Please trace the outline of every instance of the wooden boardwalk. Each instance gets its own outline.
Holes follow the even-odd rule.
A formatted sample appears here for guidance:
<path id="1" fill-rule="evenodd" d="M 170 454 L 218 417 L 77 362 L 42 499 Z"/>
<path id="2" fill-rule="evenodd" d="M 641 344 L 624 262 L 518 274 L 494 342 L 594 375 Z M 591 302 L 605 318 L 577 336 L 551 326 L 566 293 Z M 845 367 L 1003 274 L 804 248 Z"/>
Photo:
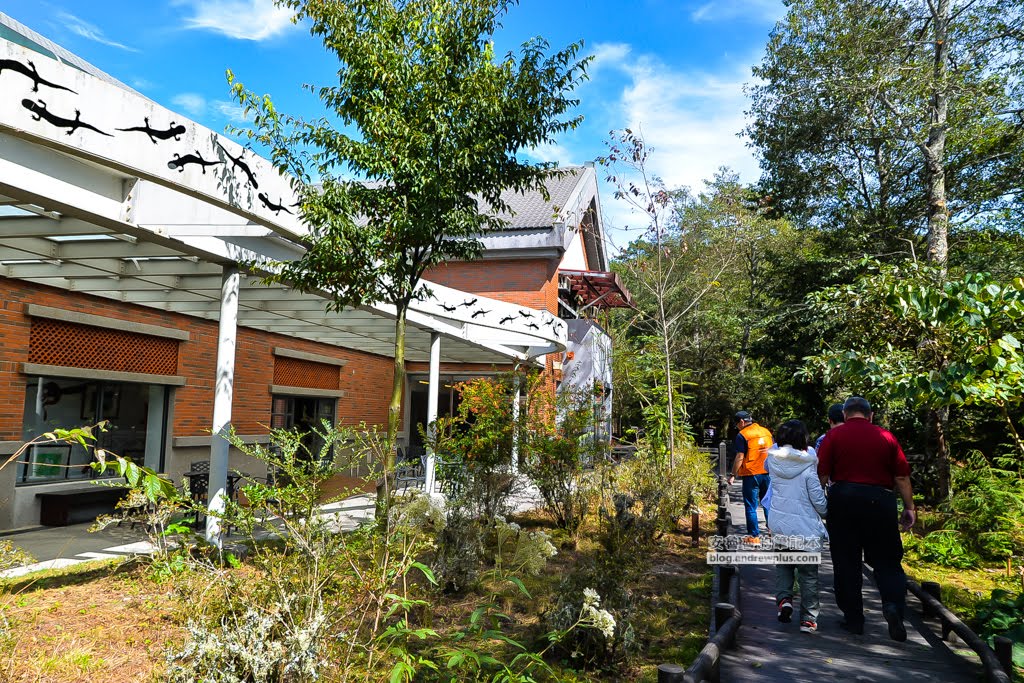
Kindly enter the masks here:
<path id="1" fill-rule="evenodd" d="M 745 565 L 740 568 L 742 623 L 735 648 L 724 652 L 721 661 L 721 680 L 725 682 L 753 682 L 822 683 L 826 681 L 866 683 L 928 681 L 977 683 L 983 679 L 983 670 L 977 656 L 968 648 L 958 649 L 942 640 L 937 620 L 923 620 L 919 601 L 908 593 L 906 626 L 909 640 L 900 644 L 889 639 L 877 591 L 866 571 L 864 584 L 865 630 L 864 636 L 853 636 L 838 627 L 842 614 L 835 605 L 831 560 L 826 546 L 820 569 L 820 599 L 819 632 L 812 634 L 800 633 L 798 597 L 792 624 L 778 623 L 774 594 L 774 567 L 769 565 Z M 732 533 L 745 535 L 744 514 L 739 484 L 731 487 L 729 509 L 733 522 Z"/>

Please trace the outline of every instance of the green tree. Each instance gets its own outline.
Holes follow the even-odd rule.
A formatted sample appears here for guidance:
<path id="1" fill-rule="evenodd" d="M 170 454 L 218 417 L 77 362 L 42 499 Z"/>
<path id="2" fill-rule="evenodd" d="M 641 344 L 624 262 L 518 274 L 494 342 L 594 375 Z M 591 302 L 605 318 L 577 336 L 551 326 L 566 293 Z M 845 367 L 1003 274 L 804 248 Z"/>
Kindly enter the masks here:
<path id="1" fill-rule="evenodd" d="M 875 266 L 872 272 L 849 285 L 827 289 L 817 295 L 815 303 L 823 314 L 822 338 L 835 342 L 807 360 L 806 372 L 819 374 L 832 382 L 841 382 L 854 389 L 870 388 L 892 403 L 931 411 L 937 408 L 990 409 L 996 410 L 1020 456 L 1024 456 L 1024 444 L 1017 414 L 1024 395 L 1024 354 L 1020 341 L 1024 336 L 1024 279 L 1018 277 L 1000 282 L 987 273 L 959 275 L 936 287 L 934 268 L 922 264 Z M 935 469 L 937 498 L 945 497 L 949 490 L 948 450 L 939 443 L 930 465 Z"/>
<path id="2" fill-rule="evenodd" d="M 928 0 L 796 0 L 772 33 L 763 62 L 753 72 L 763 82 L 750 88 L 753 122 L 747 130 L 761 157 L 764 187 L 782 211 L 792 211 L 818 223 L 852 228 L 872 240 L 884 239 L 890 247 L 925 231 L 927 259 L 942 277 L 947 260 L 949 220 L 970 224 L 982 217 L 1020 217 L 1024 154 L 1024 127 L 1020 126 L 1024 95 L 1020 76 L 1024 62 L 1024 7 L 1011 0 Z"/>
<path id="3" fill-rule="evenodd" d="M 266 146 L 279 169 L 297 178 L 302 220 L 309 229 L 308 250 L 299 260 L 281 263 L 270 281 L 331 294 L 333 310 L 376 301 L 395 306 L 394 374 L 388 421 L 388 439 L 393 443 L 399 428 L 407 312 L 411 303 L 427 294 L 419 280 L 429 268 L 447 260 L 472 259 L 481 253 L 477 236 L 504 223 L 499 216 L 509 208 L 501 199 L 502 190 L 543 190 L 551 165 L 524 163 L 517 155 L 523 149 L 553 141 L 558 134 L 576 127 L 581 119 L 570 112 L 577 103 L 569 94 L 585 76 L 586 59 L 577 60 L 581 42 L 548 55 L 548 44 L 538 37 L 524 44 L 519 53 L 496 57 L 491 39 L 514 0 L 346 0 L 328 3 L 311 0 L 277 0 L 277 4 L 295 11 L 295 20 L 309 21 L 310 31 L 339 62 L 337 84 L 320 87 L 307 86 L 323 103 L 328 115 L 311 121 L 280 113 L 268 96 L 258 96 L 230 78 L 234 95 L 254 121 L 248 138 Z"/>

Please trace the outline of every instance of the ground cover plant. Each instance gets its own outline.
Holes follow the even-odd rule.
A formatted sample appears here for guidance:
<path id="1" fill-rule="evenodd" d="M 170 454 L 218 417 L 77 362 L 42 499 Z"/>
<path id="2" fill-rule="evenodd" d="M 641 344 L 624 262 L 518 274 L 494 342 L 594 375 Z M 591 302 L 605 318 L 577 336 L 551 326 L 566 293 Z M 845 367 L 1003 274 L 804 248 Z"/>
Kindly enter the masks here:
<path id="1" fill-rule="evenodd" d="M 137 516 L 160 550 L 151 558 L 0 584 L 6 654 L 0 661 L 9 680 L 119 680 L 129 670 L 132 680 L 191 681 L 520 681 L 655 680 L 654 667 L 666 658 L 688 662 L 705 643 L 710 580 L 701 551 L 679 532 L 679 514 L 655 513 L 667 505 L 700 505 L 692 484 L 682 493 L 651 497 L 645 488 L 655 451 L 649 448 L 631 462 L 617 463 L 590 453 L 584 477 L 589 494 L 579 520 L 571 526 L 545 506 L 520 517 L 511 516 L 514 485 L 496 485 L 495 473 L 509 472 L 514 450 L 501 438 L 486 453 L 459 451 L 460 462 L 492 460 L 486 467 L 464 467 L 458 481 L 465 491 L 490 485 L 492 502 L 482 508 L 453 492 L 446 510 L 422 493 L 395 495 L 387 518 L 355 526 L 320 507 L 355 492 L 332 485 L 351 460 L 367 461 L 387 440 L 374 430 L 355 431 L 325 425 L 318 435 L 319 453 L 308 452 L 300 434 L 275 430 L 269 447 L 245 444 L 232 435 L 232 445 L 266 462 L 276 477 L 244 485 L 241 503 L 229 502 L 222 521 L 233 532 L 221 547 L 208 545 L 188 527 L 193 505 L 157 475 L 110 454 L 101 456 L 99 467 L 117 467 L 146 504 L 129 506 L 120 516 Z M 465 541 L 467 529 L 473 529 L 474 549 L 463 561 L 469 578 L 457 585 L 445 582 L 444 547 Z M 487 399 L 464 429 L 491 429 L 496 422 L 486 412 L 508 402 Z M 582 448 L 581 434 L 544 426 L 546 439 L 572 438 L 572 449 Z M 478 397 L 501 397 L 510 385 L 475 386 Z M 90 443 L 91 433 L 72 430 L 51 436 Z M 625 533 L 643 540 L 643 552 L 621 541 Z M 524 462 L 530 459 L 529 440 L 516 434 Z M 374 471 L 371 481 L 390 480 Z"/>

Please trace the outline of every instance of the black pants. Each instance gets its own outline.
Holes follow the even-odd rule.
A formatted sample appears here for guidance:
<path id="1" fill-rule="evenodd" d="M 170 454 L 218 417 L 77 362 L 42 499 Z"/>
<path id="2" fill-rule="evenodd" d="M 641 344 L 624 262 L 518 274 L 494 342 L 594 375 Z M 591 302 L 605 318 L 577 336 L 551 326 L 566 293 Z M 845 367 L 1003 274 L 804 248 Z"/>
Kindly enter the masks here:
<path id="1" fill-rule="evenodd" d="M 834 572 L 834 586 L 837 605 L 851 624 L 864 624 L 862 592 L 862 563 L 866 562 L 872 567 L 883 605 L 893 604 L 902 616 L 905 607 L 906 577 L 901 564 L 903 549 L 899 532 L 896 499 L 894 492 L 881 487 L 839 481 L 829 488 L 827 526 Z"/>

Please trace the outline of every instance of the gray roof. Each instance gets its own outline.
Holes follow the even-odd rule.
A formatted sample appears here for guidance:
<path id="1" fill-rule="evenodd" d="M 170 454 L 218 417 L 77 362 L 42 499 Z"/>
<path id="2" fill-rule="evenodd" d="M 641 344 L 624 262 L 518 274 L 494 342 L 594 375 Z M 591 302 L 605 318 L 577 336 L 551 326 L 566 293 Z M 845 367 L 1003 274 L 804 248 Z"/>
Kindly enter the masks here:
<path id="1" fill-rule="evenodd" d="M 4 13 L 0 11 L 0 38 L 21 46 L 47 57 L 74 67 L 93 76 L 146 99 L 150 99 L 104 72 L 62 47 Z"/>
<path id="2" fill-rule="evenodd" d="M 510 190 L 502 191 L 501 199 L 513 210 L 515 215 L 501 214 L 501 217 L 508 221 L 507 229 L 551 228 L 558 214 L 564 207 L 581 178 L 583 167 L 561 167 L 559 171 L 568 171 L 562 175 L 554 174 L 545 182 L 550 198 L 546 201 L 540 191 L 532 191 L 524 194 Z"/>

